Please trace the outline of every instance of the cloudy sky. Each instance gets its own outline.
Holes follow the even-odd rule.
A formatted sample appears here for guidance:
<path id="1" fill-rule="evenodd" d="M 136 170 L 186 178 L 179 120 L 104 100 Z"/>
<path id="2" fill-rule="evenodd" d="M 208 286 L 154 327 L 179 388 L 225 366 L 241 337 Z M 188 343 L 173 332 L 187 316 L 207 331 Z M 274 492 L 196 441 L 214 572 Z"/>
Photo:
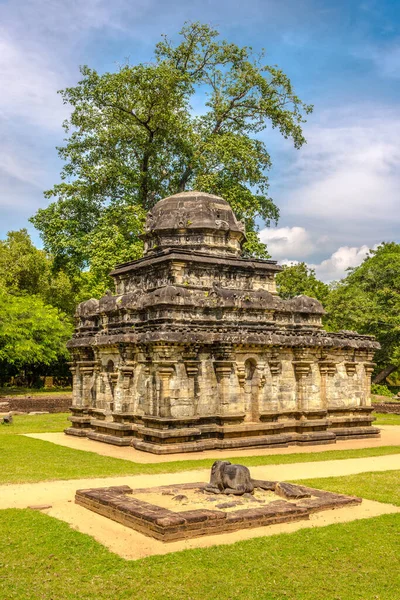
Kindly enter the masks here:
<path id="1" fill-rule="evenodd" d="M 272 256 L 282 262 L 304 260 L 315 267 L 319 276 L 328 281 L 342 276 L 346 268 L 360 263 L 368 250 L 384 240 L 399 240 L 400 140 L 400 1 L 393 0 L 169 0 L 1 0 L 0 8 L 0 239 L 11 229 L 28 227 L 36 243 L 41 243 L 37 234 L 27 220 L 38 208 L 46 205 L 42 192 L 58 181 L 61 165 L 55 149 L 63 140 L 62 120 L 69 114 L 56 91 L 77 81 L 79 64 L 87 64 L 102 72 L 114 69 L 127 58 L 133 63 L 149 60 L 161 32 L 174 36 L 185 20 L 200 20 L 218 27 L 224 37 L 237 43 L 266 49 L 268 61 L 281 67 L 290 77 L 299 96 L 316 107 L 305 128 L 308 144 L 299 151 L 267 129 L 263 135 L 269 147 L 274 165 L 270 174 L 271 194 L 282 212 L 278 227 L 260 231 L 261 238 L 268 243 Z"/>

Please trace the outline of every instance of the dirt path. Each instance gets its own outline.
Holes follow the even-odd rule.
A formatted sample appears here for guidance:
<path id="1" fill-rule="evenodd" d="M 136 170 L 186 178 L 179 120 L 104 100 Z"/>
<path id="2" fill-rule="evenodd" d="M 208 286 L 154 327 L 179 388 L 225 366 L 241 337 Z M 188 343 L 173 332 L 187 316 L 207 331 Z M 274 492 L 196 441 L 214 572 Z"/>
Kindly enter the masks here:
<path id="1" fill-rule="evenodd" d="M 120 485 L 128 485 L 135 489 L 164 485 L 209 481 L 209 469 L 180 472 L 150 475 L 124 476 L 41 482 L 5 485 L 0 486 L 0 509 L 7 508 L 23 508 L 33 504 L 56 503 L 60 501 L 74 501 L 75 490 L 93 487 L 100 487 Z M 270 465 L 251 467 L 252 478 L 259 479 L 284 481 L 307 478 L 327 477 L 354 474 L 371 471 L 400 470 L 400 454 L 384 456 L 308 463 L 302 463 L 282 465 Z"/>
<path id="2" fill-rule="evenodd" d="M 400 445 L 400 426 L 381 426 L 381 437 L 377 439 L 363 439 L 340 441 L 335 444 L 303 447 L 293 446 L 277 449 L 261 448 L 242 450 L 216 450 L 183 454 L 173 454 L 160 456 L 136 450 L 131 447 L 119 447 L 83 438 L 79 438 L 61 433 L 45 433 L 25 434 L 26 436 L 50 442 L 70 448 L 94 452 L 101 455 L 128 460 L 142 464 L 214 458 L 250 456 L 302 453 L 311 453 L 333 450 L 359 449 L 364 448 L 394 445 Z"/>

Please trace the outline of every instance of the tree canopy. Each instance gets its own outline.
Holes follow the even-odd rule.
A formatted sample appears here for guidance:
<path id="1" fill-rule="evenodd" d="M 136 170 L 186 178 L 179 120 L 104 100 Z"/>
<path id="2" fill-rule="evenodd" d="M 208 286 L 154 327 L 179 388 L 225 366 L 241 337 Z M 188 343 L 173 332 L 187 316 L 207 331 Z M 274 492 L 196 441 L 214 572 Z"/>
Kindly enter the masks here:
<path id="1" fill-rule="evenodd" d="M 32 295 L 40 297 L 44 303 L 60 309 L 66 313 L 72 315 L 74 311 L 82 282 L 73 280 L 69 275 L 62 270 L 55 270 L 54 265 L 54 259 L 44 251 L 36 248 L 32 242 L 26 228 L 21 230 L 9 232 L 5 240 L 0 240 L 0 288 L 13 295 Z"/>
<path id="2" fill-rule="evenodd" d="M 71 321 L 57 309 L 44 303 L 38 296 L 15 296 L 0 290 L 0 362 L 22 367 L 27 364 L 36 366 L 40 364 L 47 365 L 57 361 L 62 357 L 66 358 L 68 354 L 65 345 L 72 333 Z"/>
<path id="3" fill-rule="evenodd" d="M 375 359 L 378 364 L 379 372 L 375 380 L 378 383 L 383 380 L 400 366 L 400 244 L 391 242 L 381 244 L 377 249 L 371 250 L 366 258 L 360 266 L 350 270 L 346 278 L 334 285 L 327 300 L 328 319 L 327 324 L 331 330 L 344 329 L 356 330 L 360 333 L 375 335 L 381 346 L 381 350 L 376 353 Z"/>
<path id="4" fill-rule="evenodd" d="M 278 293 L 284 298 L 292 298 L 298 295 L 306 295 L 317 299 L 324 304 L 329 294 L 329 286 L 316 278 L 315 270 L 307 266 L 305 261 L 291 266 L 283 265 L 283 271 L 277 274 L 276 281 Z"/>
<path id="5" fill-rule="evenodd" d="M 342 280 L 328 285 L 318 280 L 314 270 L 302 263 L 286 267 L 276 277 L 278 291 L 281 296 L 288 298 L 303 294 L 316 298 L 322 302 L 327 313 L 324 319 L 324 325 L 329 331 L 352 330 L 363 334 L 374 335 L 381 344 L 381 350 L 376 353 L 375 358 L 377 365 L 374 381 L 380 383 L 400 368 L 400 244 L 391 242 L 381 244 L 378 248 L 371 250 L 361 265 L 348 270 L 348 274 Z"/>
<path id="6" fill-rule="evenodd" d="M 37 249 L 32 243 L 26 229 L 8 232 L 7 239 L 0 242 L 0 381 L 7 381 L 10 376 L 24 371 L 27 379 L 31 383 L 50 366 L 52 373 L 60 372 L 65 374 L 66 342 L 72 334 L 72 316 L 77 299 L 77 282 L 73 282 L 64 271 L 53 272 L 53 260 L 45 251 Z"/>
<path id="7" fill-rule="evenodd" d="M 200 23 L 187 23 L 180 32 L 180 40 L 175 44 L 164 35 L 156 46 L 152 63 L 122 66 L 117 72 L 100 74 L 87 66 L 81 67 L 82 79 L 77 85 L 61 91 L 64 103 L 72 107 L 71 117 L 64 123 L 67 139 L 59 153 L 65 164 L 61 174 L 61 181 L 45 194 L 54 201 L 31 219 L 40 232 L 46 249 L 54 255 L 56 264 L 71 271 L 90 268 L 92 285 L 102 288 L 108 285 L 104 265 L 109 269 L 121 260 L 137 258 L 142 250 L 140 239 L 145 213 L 160 198 L 190 188 L 223 196 L 231 205 L 238 217 L 244 220 L 248 235 L 247 251 L 258 256 L 267 256 L 266 248 L 256 236 L 257 220 L 266 223 L 278 220 L 279 212 L 268 193 L 268 170 L 272 163 L 266 145 L 259 135 L 269 126 L 275 128 L 298 149 L 305 143 L 301 125 L 312 109 L 297 96 L 288 77 L 278 67 L 265 64 L 263 53 L 255 54 L 252 49 L 219 39 L 218 31 Z"/>

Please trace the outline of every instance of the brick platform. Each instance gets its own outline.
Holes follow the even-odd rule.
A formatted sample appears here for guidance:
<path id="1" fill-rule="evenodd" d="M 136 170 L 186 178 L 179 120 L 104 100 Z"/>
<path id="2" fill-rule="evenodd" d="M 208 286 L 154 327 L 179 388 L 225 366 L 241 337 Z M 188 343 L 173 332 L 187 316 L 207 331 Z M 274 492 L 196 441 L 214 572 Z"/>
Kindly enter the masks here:
<path id="1" fill-rule="evenodd" d="M 193 490 L 204 491 L 206 483 L 193 483 L 136 490 L 132 490 L 129 486 L 121 486 L 80 490 L 76 492 L 75 503 L 153 538 L 167 542 L 206 535 L 229 532 L 245 528 L 263 527 L 272 524 L 309 519 L 310 513 L 359 504 L 363 501 L 359 498 L 332 493 L 297 485 L 274 482 L 264 482 L 276 495 L 276 499 L 263 506 L 227 511 L 213 507 L 209 509 L 175 511 L 139 499 L 131 494 L 153 494 L 168 495 Z M 225 508 L 232 507 L 234 501 L 237 497 L 222 494 L 217 498 L 226 503 Z"/>

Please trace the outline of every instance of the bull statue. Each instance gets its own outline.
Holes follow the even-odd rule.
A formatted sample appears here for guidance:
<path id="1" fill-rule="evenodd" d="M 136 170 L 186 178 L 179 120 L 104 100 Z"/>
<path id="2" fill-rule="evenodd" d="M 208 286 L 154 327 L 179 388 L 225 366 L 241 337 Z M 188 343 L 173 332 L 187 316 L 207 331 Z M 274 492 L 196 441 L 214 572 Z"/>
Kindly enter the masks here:
<path id="1" fill-rule="evenodd" d="M 251 478 L 249 469 L 242 465 L 232 464 L 228 461 L 215 461 L 212 466 L 211 472 L 210 483 L 205 487 L 205 491 L 209 493 L 220 494 L 225 494 L 242 495 L 246 493 L 252 494 L 255 488 L 260 488 L 268 490 L 274 489 L 275 483 L 271 482 L 254 480 Z"/>

